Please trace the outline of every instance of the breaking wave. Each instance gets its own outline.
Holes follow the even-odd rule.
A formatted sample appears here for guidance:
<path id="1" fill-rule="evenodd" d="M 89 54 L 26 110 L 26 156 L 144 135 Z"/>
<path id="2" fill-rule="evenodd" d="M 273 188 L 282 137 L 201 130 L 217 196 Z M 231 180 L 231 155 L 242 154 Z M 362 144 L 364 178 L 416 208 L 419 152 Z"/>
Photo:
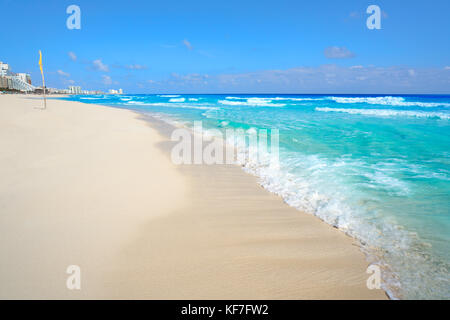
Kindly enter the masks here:
<path id="1" fill-rule="evenodd" d="M 411 107 L 409 106 L 430 107 L 450 106 L 449 103 L 422 102 L 407 101 L 402 97 L 384 96 L 386 97 L 328 97 L 328 99 L 334 101 L 338 103 L 346 104 L 361 103 L 381 105 L 398 106 Z"/>
<path id="2" fill-rule="evenodd" d="M 384 117 L 395 117 L 402 116 L 422 118 L 437 118 L 446 120 L 450 119 L 450 115 L 442 112 L 429 112 L 415 111 L 405 110 L 383 109 L 363 109 L 341 108 L 318 107 L 314 110 L 324 112 L 339 112 L 343 113 L 365 115 L 369 116 Z"/>

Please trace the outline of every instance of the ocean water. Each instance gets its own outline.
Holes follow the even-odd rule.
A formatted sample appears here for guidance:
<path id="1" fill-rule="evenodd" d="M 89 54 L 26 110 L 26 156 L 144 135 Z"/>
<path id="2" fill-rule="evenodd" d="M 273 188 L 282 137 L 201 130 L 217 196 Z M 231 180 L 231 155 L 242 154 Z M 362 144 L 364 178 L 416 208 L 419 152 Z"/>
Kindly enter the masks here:
<path id="1" fill-rule="evenodd" d="M 175 121 L 191 128 L 195 120 L 201 120 L 205 130 L 236 128 L 278 129 L 280 134 L 280 165 L 277 169 L 267 165 L 244 165 L 245 170 L 260 177 L 261 185 L 282 197 L 289 205 L 315 215 L 359 240 L 369 262 L 381 266 L 384 288 L 392 298 L 411 299 L 450 299 L 450 96 L 346 95 L 176 95 L 118 95 L 72 96 L 65 99 L 129 109 L 152 114 L 166 121 Z"/>

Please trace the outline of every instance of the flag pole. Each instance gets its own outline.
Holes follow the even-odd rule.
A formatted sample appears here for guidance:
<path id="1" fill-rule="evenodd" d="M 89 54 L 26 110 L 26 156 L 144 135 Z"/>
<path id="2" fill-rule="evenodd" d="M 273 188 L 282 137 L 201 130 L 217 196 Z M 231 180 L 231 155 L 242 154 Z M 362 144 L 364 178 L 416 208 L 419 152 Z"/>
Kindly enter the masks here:
<path id="1" fill-rule="evenodd" d="M 39 64 L 42 77 L 43 89 L 44 105 L 44 109 L 46 109 L 46 95 L 45 80 L 43 71 L 42 62 L 42 54 L 40 50 L 39 51 L 40 58 L 39 60 Z"/>
<path id="2" fill-rule="evenodd" d="M 43 89 L 44 105 L 44 109 L 46 109 L 46 92 L 45 81 L 44 76 L 42 73 Z"/>

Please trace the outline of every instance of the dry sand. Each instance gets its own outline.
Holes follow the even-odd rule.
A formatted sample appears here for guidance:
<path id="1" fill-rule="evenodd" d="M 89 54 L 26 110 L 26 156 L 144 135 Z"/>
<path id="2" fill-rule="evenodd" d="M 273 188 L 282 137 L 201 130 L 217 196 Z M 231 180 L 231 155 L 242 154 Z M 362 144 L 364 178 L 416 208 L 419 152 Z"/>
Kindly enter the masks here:
<path id="1" fill-rule="evenodd" d="M 95 299 L 99 298 L 172 299 L 386 299 L 383 290 L 367 290 L 366 258 L 351 239 L 313 216 L 298 211 L 284 204 L 281 199 L 258 186 L 256 178 L 246 174 L 237 166 L 173 165 L 169 156 L 170 144 L 165 134 L 168 128 L 155 121 L 149 123 L 131 111 L 67 101 L 48 100 L 48 110 L 38 110 L 43 102 L 32 97 L 0 95 L 0 299 L 28 298 Z M 81 290 L 67 290 L 66 285 L 66 267 L 77 264 L 81 269 Z"/>

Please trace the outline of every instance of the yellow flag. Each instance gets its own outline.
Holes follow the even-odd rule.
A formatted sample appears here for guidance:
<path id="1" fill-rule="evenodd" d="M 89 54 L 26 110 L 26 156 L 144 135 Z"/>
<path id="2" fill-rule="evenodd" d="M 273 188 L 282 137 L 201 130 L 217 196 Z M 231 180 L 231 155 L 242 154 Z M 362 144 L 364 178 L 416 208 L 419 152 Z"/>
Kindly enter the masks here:
<path id="1" fill-rule="evenodd" d="M 39 51 L 40 58 L 39 59 L 39 64 L 42 76 L 43 76 L 43 72 L 42 61 L 42 54 L 40 50 Z"/>
<path id="2" fill-rule="evenodd" d="M 44 109 L 46 109 L 46 97 L 45 95 L 46 91 L 44 75 L 43 71 L 42 62 L 42 54 L 40 50 L 39 51 L 39 56 L 40 54 L 39 62 L 40 70 L 41 72 L 43 85 L 42 86 L 43 90 L 44 104 Z"/>

